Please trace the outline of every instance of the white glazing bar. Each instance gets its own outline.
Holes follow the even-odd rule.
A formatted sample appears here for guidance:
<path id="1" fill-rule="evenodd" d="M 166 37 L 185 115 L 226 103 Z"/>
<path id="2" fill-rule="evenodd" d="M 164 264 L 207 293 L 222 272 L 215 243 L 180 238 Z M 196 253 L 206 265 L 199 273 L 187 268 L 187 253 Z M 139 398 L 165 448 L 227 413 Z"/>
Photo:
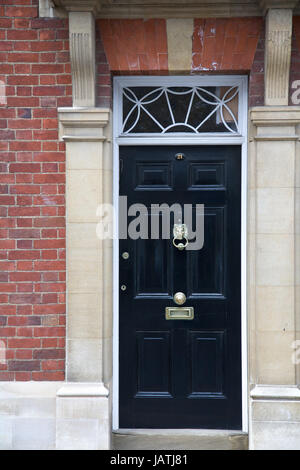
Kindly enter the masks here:
<path id="1" fill-rule="evenodd" d="M 195 133 L 202 133 L 201 127 L 220 109 L 221 122 L 216 118 L 216 126 L 221 123 L 225 128 L 224 133 L 239 134 L 239 128 L 238 119 L 228 105 L 239 94 L 240 86 L 235 84 L 228 89 L 222 98 L 218 96 L 221 85 L 216 86 L 216 94 L 209 90 L 214 87 L 210 83 L 206 88 L 202 86 L 196 86 L 188 87 L 182 83 L 183 90 L 176 90 L 174 86 L 164 87 L 152 87 L 151 92 L 147 89 L 142 97 L 138 98 L 137 94 L 131 87 L 120 86 L 123 98 L 132 104 L 128 112 L 127 116 L 123 116 L 123 122 L 118 135 L 136 135 L 137 127 L 142 117 L 140 112 L 142 109 L 158 127 L 162 132 L 152 131 L 150 126 L 147 131 L 153 135 L 169 133 L 177 134 L 176 130 L 171 130 L 177 126 L 186 127 L 188 134 L 189 130 Z M 185 110 L 183 109 L 181 118 L 176 121 L 175 114 L 170 101 L 169 95 L 180 96 L 191 95 Z M 207 105 L 206 110 L 206 116 L 203 117 L 204 106 L 198 116 L 202 118 L 195 123 L 188 122 L 192 111 L 196 112 L 198 103 L 203 103 Z M 164 107 L 169 110 L 170 118 L 169 123 L 163 125 L 160 121 L 159 114 Z M 224 117 L 223 110 L 224 107 L 231 117 L 235 128 L 231 128 Z M 136 110 L 138 114 L 129 129 L 126 129 L 127 122 Z M 146 107 L 156 102 L 158 104 L 155 111 L 152 106 L 151 111 Z M 166 103 L 159 101 L 162 96 L 166 98 Z M 141 91 L 146 88 L 144 84 L 139 86 Z M 217 134 L 213 129 L 208 134 Z M 139 87 L 135 84 L 134 88 L 135 90 Z M 158 115 L 154 116 L 156 110 Z M 236 90 L 231 95 L 232 90 Z"/>

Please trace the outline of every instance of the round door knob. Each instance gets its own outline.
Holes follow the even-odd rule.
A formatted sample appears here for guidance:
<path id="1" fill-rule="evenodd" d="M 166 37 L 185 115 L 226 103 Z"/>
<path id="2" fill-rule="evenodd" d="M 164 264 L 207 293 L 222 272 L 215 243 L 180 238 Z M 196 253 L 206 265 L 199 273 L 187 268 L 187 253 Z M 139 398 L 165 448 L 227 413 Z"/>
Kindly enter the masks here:
<path id="1" fill-rule="evenodd" d="M 185 294 L 181 292 L 177 292 L 174 296 L 173 298 L 174 302 L 178 305 L 183 305 L 185 303 L 186 299 L 186 298 Z"/>

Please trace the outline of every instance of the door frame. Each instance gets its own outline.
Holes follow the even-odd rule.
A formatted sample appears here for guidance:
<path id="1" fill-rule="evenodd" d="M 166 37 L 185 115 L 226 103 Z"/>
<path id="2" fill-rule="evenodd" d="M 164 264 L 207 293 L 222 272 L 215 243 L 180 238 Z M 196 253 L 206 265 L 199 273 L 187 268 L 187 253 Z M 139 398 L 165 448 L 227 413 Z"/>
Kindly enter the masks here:
<path id="1" fill-rule="evenodd" d="M 241 291 L 241 357 L 242 379 L 242 432 L 248 432 L 248 350 L 247 303 L 247 192 L 248 161 L 247 157 L 248 151 L 248 76 L 227 75 L 205 76 L 122 76 L 114 77 L 113 90 L 113 198 L 114 215 L 118 215 L 119 207 L 119 148 L 123 145 L 149 146 L 164 145 L 239 145 L 241 149 Z M 120 136 L 119 132 L 122 115 L 122 87 L 127 86 L 178 86 L 182 85 L 189 86 L 239 86 L 239 112 L 240 134 L 231 134 L 222 135 L 213 133 L 200 135 L 194 134 L 188 135 L 184 134 L 155 136 L 148 135 L 130 136 Z M 114 235 L 113 246 L 113 353 L 112 408 L 112 431 L 119 431 L 119 239 Z M 114 234 L 118 234 L 118 217 L 115 216 Z"/>

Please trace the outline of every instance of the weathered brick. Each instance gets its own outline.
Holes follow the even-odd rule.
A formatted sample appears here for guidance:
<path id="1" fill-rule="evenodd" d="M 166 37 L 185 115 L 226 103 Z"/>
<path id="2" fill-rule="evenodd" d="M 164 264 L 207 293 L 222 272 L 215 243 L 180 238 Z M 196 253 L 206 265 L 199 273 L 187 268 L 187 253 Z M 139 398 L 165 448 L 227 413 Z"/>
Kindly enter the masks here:
<path id="1" fill-rule="evenodd" d="M 39 216 L 40 214 L 40 208 L 38 207 L 26 207 L 20 206 L 22 207 L 9 207 L 8 214 L 11 217 L 19 216 L 26 217 L 35 216 Z"/>
<path id="2" fill-rule="evenodd" d="M 35 315 L 54 314 L 64 314 L 66 310 L 66 309 L 65 305 L 61 304 L 59 304 L 53 305 L 49 304 L 47 305 L 34 305 L 33 307 L 33 311 Z"/>
<path id="3" fill-rule="evenodd" d="M 33 326 L 34 325 L 40 325 L 41 323 L 41 319 L 39 316 L 35 316 L 29 315 L 27 316 L 12 316 L 8 317 L 8 325 L 20 326 L 29 325 Z"/>
<path id="4" fill-rule="evenodd" d="M 37 15 L 37 7 L 20 6 L 14 7 L 16 6 L 7 6 L 5 10 L 5 15 L 10 17 L 35 18 Z"/>
<path id="5" fill-rule="evenodd" d="M 16 141 L 15 142 L 11 142 L 9 143 L 9 147 L 11 151 L 40 151 L 41 149 L 41 143 L 37 141 L 24 142 Z"/>
<path id="6" fill-rule="evenodd" d="M 0 337 L 4 337 L 9 338 L 7 337 L 12 337 L 16 336 L 16 329 L 12 327 L 1 327 L 0 330 Z"/>
<path id="7" fill-rule="evenodd" d="M 37 119 L 29 119 L 31 120 L 25 119 L 19 119 L 15 120 L 8 120 L 8 127 L 10 127 L 12 129 L 40 129 L 41 127 L 41 120 Z"/>
<path id="8" fill-rule="evenodd" d="M 40 192 L 40 186 L 36 185 L 30 185 L 32 184 L 28 185 L 12 185 L 10 189 L 12 194 L 39 194 Z"/>
<path id="9" fill-rule="evenodd" d="M 41 350 L 37 350 L 33 351 L 33 358 L 36 359 L 62 359 L 65 357 L 65 353 L 64 349 L 43 349 Z"/>
<path id="10" fill-rule="evenodd" d="M 64 370 L 65 363 L 63 362 L 65 361 L 47 360 L 46 361 L 42 361 L 41 366 L 42 364 L 42 370 L 46 371 L 49 370 L 56 371 L 60 370 Z"/>
<path id="11" fill-rule="evenodd" d="M 17 111 L 18 117 L 26 119 L 31 119 L 32 115 L 31 109 L 29 108 L 18 108 Z"/>
<path id="12" fill-rule="evenodd" d="M 63 261 L 36 261 L 34 264 L 34 269 L 38 271 L 43 271 L 52 270 L 57 271 L 66 269 L 65 268 L 65 262 Z"/>
<path id="13" fill-rule="evenodd" d="M 34 248 L 37 249 L 43 249 L 60 248 L 64 248 L 65 246 L 65 240 L 63 239 L 50 239 L 48 240 L 35 240 L 34 243 Z"/>
<path id="14" fill-rule="evenodd" d="M 28 238 L 40 238 L 40 231 L 36 229 L 11 229 L 9 232 L 9 236 L 13 238 L 21 239 Z"/>
<path id="15" fill-rule="evenodd" d="M 33 335 L 33 331 L 32 327 L 24 326 L 17 328 L 17 336 L 20 337 L 32 337 Z"/>
<path id="16" fill-rule="evenodd" d="M 17 240 L 17 248 L 20 249 L 32 249 L 33 247 L 33 241 L 31 240 Z"/>
<path id="17" fill-rule="evenodd" d="M 43 30 L 39 31 L 39 39 L 42 40 L 55 40 L 56 38 L 56 31 L 52 29 L 50 30 Z"/>
<path id="18" fill-rule="evenodd" d="M 32 131 L 30 130 L 16 130 L 16 139 L 19 140 L 27 140 L 27 141 L 32 139 Z"/>
<path id="19" fill-rule="evenodd" d="M 32 314 L 33 306 L 31 305 L 17 305 L 17 315 L 30 315 Z"/>
<path id="20" fill-rule="evenodd" d="M 38 338 L 9 338 L 8 341 L 8 348 L 16 348 L 25 349 L 29 348 L 31 349 L 40 347 L 41 340 Z"/>
<path id="21" fill-rule="evenodd" d="M 38 54 L 33 53 L 29 52 L 10 52 L 12 53 L 8 53 L 7 58 L 8 63 L 35 63 L 39 62 L 39 59 Z"/>
<path id="22" fill-rule="evenodd" d="M 0 195 L 0 204 L 5 205 L 13 205 L 15 202 L 15 198 L 12 196 L 4 196 Z"/>
<path id="23" fill-rule="evenodd" d="M 13 381 L 14 379 L 14 374 L 15 373 L 11 372 L 0 371 L 0 381 Z M 1 25 L 1 21 L 0 23 Z"/>
<path id="24" fill-rule="evenodd" d="M 35 152 L 33 158 L 34 161 L 37 162 L 62 162 L 65 160 L 65 156 L 64 152 Z"/>
<path id="25" fill-rule="evenodd" d="M 30 381 L 31 379 L 31 372 L 20 372 L 16 371 L 15 373 L 14 371 L 15 376 L 15 380 L 18 381 Z"/>
<path id="26" fill-rule="evenodd" d="M 39 40 L 41 41 L 33 42 L 31 44 L 31 51 L 37 52 L 48 51 L 61 51 L 63 48 L 63 42 L 61 41 L 47 41 Z"/>
<path id="27" fill-rule="evenodd" d="M 14 27 L 17 28 L 25 29 L 29 29 L 30 24 L 30 20 L 29 19 L 19 18 L 15 18 L 14 21 Z"/>
<path id="28" fill-rule="evenodd" d="M 32 294 L 25 294 L 21 293 L 23 294 L 11 294 L 10 297 L 10 303 L 15 304 L 31 304 L 29 305 L 40 304 L 41 302 L 41 296 L 38 294 L 30 293 Z"/>
<path id="29" fill-rule="evenodd" d="M 34 64 L 32 67 L 32 73 L 35 74 L 55 74 L 64 73 L 64 66 L 61 64 Z"/>
<path id="30" fill-rule="evenodd" d="M 66 288 L 65 284 L 61 283 L 42 283 L 38 284 L 35 284 L 35 292 L 63 292 L 67 289 Z"/>
<path id="31" fill-rule="evenodd" d="M 0 248 L 1 250 L 6 249 L 14 249 L 15 247 L 15 240 L 0 240 Z"/>
<path id="32" fill-rule="evenodd" d="M 32 380 L 43 381 L 63 381 L 65 377 L 64 371 L 52 371 L 50 372 L 32 372 Z"/>
<path id="33" fill-rule="evenodd" d="M 41 218 L 36 218 L 34 221 L 34 226 L 37 227 L 64 227 L 65 225 L 65 218 L 63 217 L 39 217 Z"/>
<path id="34" fill-rule="evenodd" d="M 33 291 L 33 283 L 19 283 L 17 286 L 17 293 L 32 293 Z"/>
<path id="35" fill-rule="evenodd" d="M 7 283 L 0 283 L 0 292 L 10 293 L 12 292 L 16 292 L 17 288 L 17 285 L 15 284 L 10 283 L 6 282 Z"/>
<path id="36" fill-rule="evenodd" d="M 9 253 L 9 258 L 7 259 L 14 260 L 18 260 L 39 259 L 40 257 L 40 251 L 38 250 L 11 250 Z"/>
<path id="37" fill-rule="evenodd" d="M 8 367 L 10 371 L 39 371 L 40 369 L 40 361 L 22 360 L 18 360 L 14 361 L 8 361 Z"/>
<path id="38" fill-rule="evenodd" d="M 34 130 L 33 133 L 33 138 L 39 140 L 57 140 L 58 138 L 58 131 L 56 130 Z"/>
<path id="39" fill-rule="evenodd" d="M 0 139 L 3 140 L 13 140 L 15 138 L 15 134 L 13 130 L 2 130 L 1 128 L 0 133 Z"/>
<path id="40" fill-rule="evenodd" d="M 26 40 L 28 41 L 37 39 L 37 31 L 31 30 L 8 30 L 7 33 L 7 38 L 8 40 L 17 41 L 22 41 Z"/>

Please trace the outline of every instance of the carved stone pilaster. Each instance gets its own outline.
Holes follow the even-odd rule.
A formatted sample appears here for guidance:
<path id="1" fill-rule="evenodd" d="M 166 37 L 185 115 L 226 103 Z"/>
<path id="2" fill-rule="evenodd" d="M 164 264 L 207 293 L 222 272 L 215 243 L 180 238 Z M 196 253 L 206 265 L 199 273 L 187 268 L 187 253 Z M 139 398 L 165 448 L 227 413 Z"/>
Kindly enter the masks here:
<path id="1" fill-rule="evenodd" d="M 95 107 L 95 20 L 92 11 L 69 11 L 69 23 L 70 55 L 72 76 L 73 102 L 74 107 Z"/>
<path id="2" fill-rule="evenodd" d="M 292 24 L 292 9 L 269 9 L 266 18 L 266 35 L 265 58 L 265 105 L 288 105 L 289 75 L 290 70 L 291 50 Z"/>

